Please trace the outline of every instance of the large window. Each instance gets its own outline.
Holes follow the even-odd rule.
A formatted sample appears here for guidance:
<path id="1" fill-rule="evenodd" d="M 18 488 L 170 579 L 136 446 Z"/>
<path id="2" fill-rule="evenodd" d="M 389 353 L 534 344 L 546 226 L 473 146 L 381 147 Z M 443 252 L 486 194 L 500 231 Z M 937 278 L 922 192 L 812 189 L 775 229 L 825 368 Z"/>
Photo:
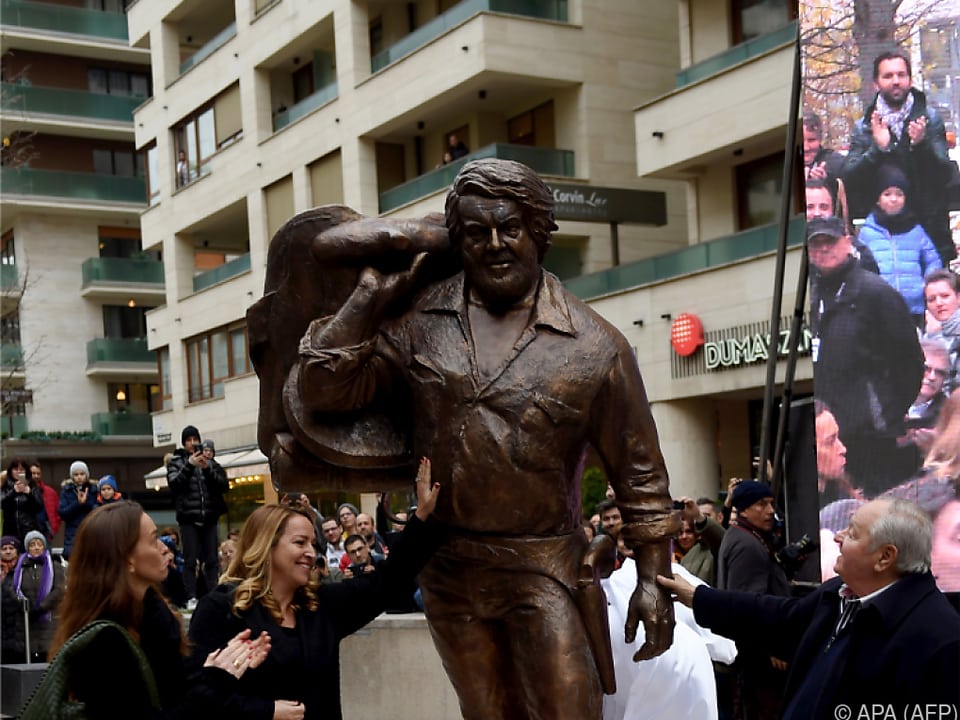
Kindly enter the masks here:
<path id="1" fill-rule="evenodd" d="M 732 0 L 731 10 L 732 14 L 733 36 L 733 43 L 738 44 L 780 29 L 789 22 L 797 18 L 797 3 L 793 0 Z"/>
<path id="2" fill-rule="evenodd" d="M 132 150 L 95 148 L 92 150 L 94 171 L 99 174 L 129 177 L 137 176 L 142 177 L 145 173 L 143 155 Z"/>
<path id="3" fill-rule="evenodd" d="M 759 226 L 778 222 L 780 213 L 784 156 L 780 152 L 736 166 L 735 171 L 739 231 Z M 790 213 L 799 213 L 800 208 L 805 207 L 803 195 L 803 177 L 793 182 L 795 193 L 791 200 Z M 798 163 L 797 172 L 803 172 Z"/>
<path id="4" fill-rule="evenodd" d="M 508 120 L 508 143 L 544 147 L 553 147 L 555 143 L 554 108 L 552 99 L 532 109 L 518 115 Z"/>
<path id="5" fill-rule="evenodd" d="M 195 402 L 206 399 L 224 397 L 223 382 L 229 378 L 252 373 L 247 346 L 246 324 L 241 322 L 213 330 L 208 333 L 190 339 L 185 342 L 188 371 L 188 402 Z"/>
<path id="6" fill-rule="evenodd" d="M 239 84 L 235 83 L 216 98 L 174 127 L 176 162 L 176 181 L 178 187 L 189 183 L 208 172 L 207 163 L 210 157 L 219 149 L 239 139 L 242 133 Z"/>
<path id="7" fill-rule="evenodd" d="M 146 72 L 141 72 L 110 68 L 89 67 L 88 72 L 88 88 L 92 93 L 139 97 L 145 98 L 150 96 L 150 75 Z"/>
<path id="8" fill-rule="evenodd" d="M 143 339 L 146 335 L 146 324 L 145 313 L 152 308 L 136 306 L 136 307 L 104 305 L 102 309 L 103 315 L 104 337 L 114 339 Z"/>
<path id="9" fill-rule="evenodd" d="M 159 162 L 158 149 L 155 142 L 145 148 L 141 153 L 145 156 L 147 197 L 149 205 L 154 205 L 158 203 L 160 198 Z"/>
<path id="10" fill-rule="evenodd" d="M 172 408 L 172 398 L 171 379 L 170 358 L 169 347 L 164 347 L 157 350 L 159 384 L 157 387 L 157 393 L 159 397 L 159 401 L 156 405 L 156 410 L 166 410 Z"/>

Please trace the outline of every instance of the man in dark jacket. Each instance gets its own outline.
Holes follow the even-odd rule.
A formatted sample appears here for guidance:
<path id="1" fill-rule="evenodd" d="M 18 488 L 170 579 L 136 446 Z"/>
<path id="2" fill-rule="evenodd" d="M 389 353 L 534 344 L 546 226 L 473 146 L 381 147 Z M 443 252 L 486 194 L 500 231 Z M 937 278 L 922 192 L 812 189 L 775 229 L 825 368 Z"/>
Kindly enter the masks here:
<path id="1" fill-rule="evenodd" d="M 818 218 L 807 222 L 807 238 L 812 282 L 811 305 L 812 352 L 816 395 L 831 408 L 839 426 L 841 440 L 847 449 L 846 463 L 854 484 L 872 498 L 902 481 L 914 468 L 903 467 L 896 439 L 905 433 L 905 413 L 917 396 L 923 375 L 924 357 L 919 345 L 916 327 L 901 295 L 877 275 L 862 270 L 850 256 L 850 240 L 839 218 Z"/>
<path id="2" fill-rule="evenodd" d="M 224 469 L 211 457 L 206 457 L 202 451 L 200 433 L 194 426 L 188 426 L 183 429 L 181 437 L 182 447 L 176 450 L 167 466 L 168 485 L 174 500 L 177 520 L 180 526 L 183 546 L 184 567 L 183 578 L 188 601 L 188 608 L 192 610 L 197 598 L 197 560 L 201 563 L 207 591 L 217 586 L 219 573 L 217 524 L 219 517 L 227 511 L 223 494 L 230 490 Z"/>
<path id="3" fill-rule="evenodd" d="M 697 622 L 740 643 L 789 658 L 789 673 L 782 706 L 782 720 L 814 720 L 855 717 L 922 717 L 924 708 L 941 707 L 952 713 L 960 706 L 960 625 L 957 614 L 936 586 L 930 568 L 932 527 L 929 517 L 915 505 L 904 500 L 883 499 L 864 504 L 854 514 L 848 528 L 835 536 L 841 551 L 834 570 L 840 575 L 802 599 L 715 590 L 705 586 L 694 588 L 683 580 L 658 577 L 658 582 L 694 611 Z"/>
<path id="4" fill-rule="evenodd" d="M 896 163 L 906 175 L 914 189 L 913 208 L 921 224 L 936 246 L 945 265 L 956 256 L 948 221 L 948 200 L 947 185 L 956 167 L 949 157 L 944 122 L 936 111 L 928 106 L 924 93 L 912 87 L 910 59 L 900 51 L 882 53 L 874 61 L 874 83 L 877 94 L 862 118 L 851 131 L 850 148 L 844 164 L 843 176 L 846 180 L 853 217 L 866 217 L 876 200 L 874 190 L 879 166 L 889 162 Z"/>

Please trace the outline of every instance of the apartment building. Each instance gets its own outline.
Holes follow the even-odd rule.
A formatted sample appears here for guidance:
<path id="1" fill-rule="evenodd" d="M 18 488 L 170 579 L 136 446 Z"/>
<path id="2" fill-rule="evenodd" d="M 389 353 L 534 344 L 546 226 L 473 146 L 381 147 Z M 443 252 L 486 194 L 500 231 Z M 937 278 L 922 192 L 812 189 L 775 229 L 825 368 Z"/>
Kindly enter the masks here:
<path id="1" fill-rule="evenodd" d="M 2 372 L 4 457 L 41 458 L 46 481 L 57 487 L 75 458 L 86 459 L 93 475 L 115 474 L 124 490 L 143 488 L 143 473 L 156 465 L 164 450 L 153 447 L 150 414 L 159 408 L 158 361 L 146 342 L 146 312 L 164 303 L 164 277 L 159 252 L 141 250 L 139 217 L 147 202 L 144 161 L 134 146 L 133 110 L 152 95 L 149 51 L 129 46 L 122 0 L 38 2 L 27 0 L 3 0 L 0 9 L 2 164 L 0 168 L 0 269 L 2 273 Z"/>
<path id="2" fill-rule="evenodd" d="M 181 428 L 189 422 L 214 439 L 239 480 L 265 482 L 267 470 L 251 448 L 255 445 L 259 386 L 248 359 L 245 312 L 262 295 L 267 249 L 274 232 L 293 214 L 324 203 L 343 203 L 366 215 L 411 217 L 442 210 L 446 190 L 463 161 L 441 164 L 450 134 L 458 135 L 472 157 L 514 158 L 533 166 L 551 184 L 565 209 L 546 266 L 567 279 L 686 246 L 688 214 L 685 182 L 637 177 L 633 108 L 670 90 L 680 58 L 676 7 L 651 0 L 419 0 L 415 2 L 376 0 L 189 0 L 161 3 L 139 1 L 128 8 L 130 45 L 151 54 L 153 94 L 135 113 L 136 144 L 146 158 L 149 205 L 140 218 L 144 250 L 163 254 L 166 303 L 147 313 L 148 345 L 160 357 L 160 407 L 153 415 L 155 443 L 177 442 Z"/>

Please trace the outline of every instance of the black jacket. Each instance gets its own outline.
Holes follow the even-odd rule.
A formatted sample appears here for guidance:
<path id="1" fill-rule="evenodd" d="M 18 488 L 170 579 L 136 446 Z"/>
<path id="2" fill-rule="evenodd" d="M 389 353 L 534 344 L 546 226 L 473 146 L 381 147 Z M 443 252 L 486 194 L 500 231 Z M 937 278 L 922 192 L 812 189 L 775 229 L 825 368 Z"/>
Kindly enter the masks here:
<path id="1" fill-rule="evenodd" d="M 2 506 L 4 532 L 17 537 L 22 543 L 27 533 L 34 530 L 43 532 L 44 530 L 37 516 L 44 508 L 41 489 L 32 483 L 27 493 L 15 492 L 12 479 L 8 479 L 0 493 L 0 506 Z"/>
<path id="2" fill-rule="evenodd" d="M 189 463 L 190 453 L 182 448 L 178 448 L 167 465 L 167 476 L 169 488 L 174 499 L 177 521 L 181 524 L 204 524 L 215 523 L 227 510 L 223 495 L 229 490 L 228 480 L 222 467 L 214 459 L 208 460 L 208 467 L 204 469 Z"/>
<path id="3" fill-rule="evenodd" d="M 901 718 L 905 708 L 923 707 L 928 703 L 945 703 L 954 708 L 960 707 L 960 618 L 936 587 L 931 573 L 904 576 L 854 617 L 843 645 L 838 637 L 829 655 L 825 648 L 838 620 L 840 578 L 834 578 L 804 598 L 788 598 L 715 590 L 703 585 L 696 589 L 693 606 L 696 621 L 711 630 L 763 653 L 789 659 L 789 672 L 784 699 L 784 720 L 834 720 L 836 709 L 846 704 L 854 718 L 880 705 L 891 705 Z"/>

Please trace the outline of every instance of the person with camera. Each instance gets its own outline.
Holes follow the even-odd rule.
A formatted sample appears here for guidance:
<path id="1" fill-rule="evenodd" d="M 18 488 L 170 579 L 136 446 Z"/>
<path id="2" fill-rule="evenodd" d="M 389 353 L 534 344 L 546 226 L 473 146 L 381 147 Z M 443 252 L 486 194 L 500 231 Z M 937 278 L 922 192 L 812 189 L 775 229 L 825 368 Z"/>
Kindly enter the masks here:
<path id="1" fill-rule="evenodd" d="M 683 525 L 678 538 L 678 544 L 683 551 L 680 564 L 694 575 L 712 586 L 716 584 L 716 563 L 719 549 L 725 534 L 723 527 L 705 515 L 698 504 L 691 497 L 681 497 L 675 503 L 678 507 Z"/>
<path id="2" fill-rule="evenodd" d="M 351 536 L 344 542 L 345 552 L 345 558 L 349 558 L 349 562 L 341 568 L 345 578 L 350 579 L 358 577 L 364 574 L 376 571 L 378 563 L 384 561 L 384 556 L 372 552 L 365 538 L 361 535 L 357 534 Z"/>
<path id="3" fill-rule="evenodd" d="M 225 493 L 230 489 L 224 469 L 214 460 L 212 443 L 205 451 L 202 445 L 199 430 L 193 426 L 186 426 L 181 433 L 182 447 L 175 451 L 167 466 L 168 485 L 175 504 L 177 521 L 182 535 L 184 566 L 184 584 L 188 598 L 187 608 L 191 610 L 195 607 L 197 598 L 197 561 L 201 563 L 206 589 L 217 587 L 219 573 L 217 524 L 219 517 L 226 513 Z"/>

